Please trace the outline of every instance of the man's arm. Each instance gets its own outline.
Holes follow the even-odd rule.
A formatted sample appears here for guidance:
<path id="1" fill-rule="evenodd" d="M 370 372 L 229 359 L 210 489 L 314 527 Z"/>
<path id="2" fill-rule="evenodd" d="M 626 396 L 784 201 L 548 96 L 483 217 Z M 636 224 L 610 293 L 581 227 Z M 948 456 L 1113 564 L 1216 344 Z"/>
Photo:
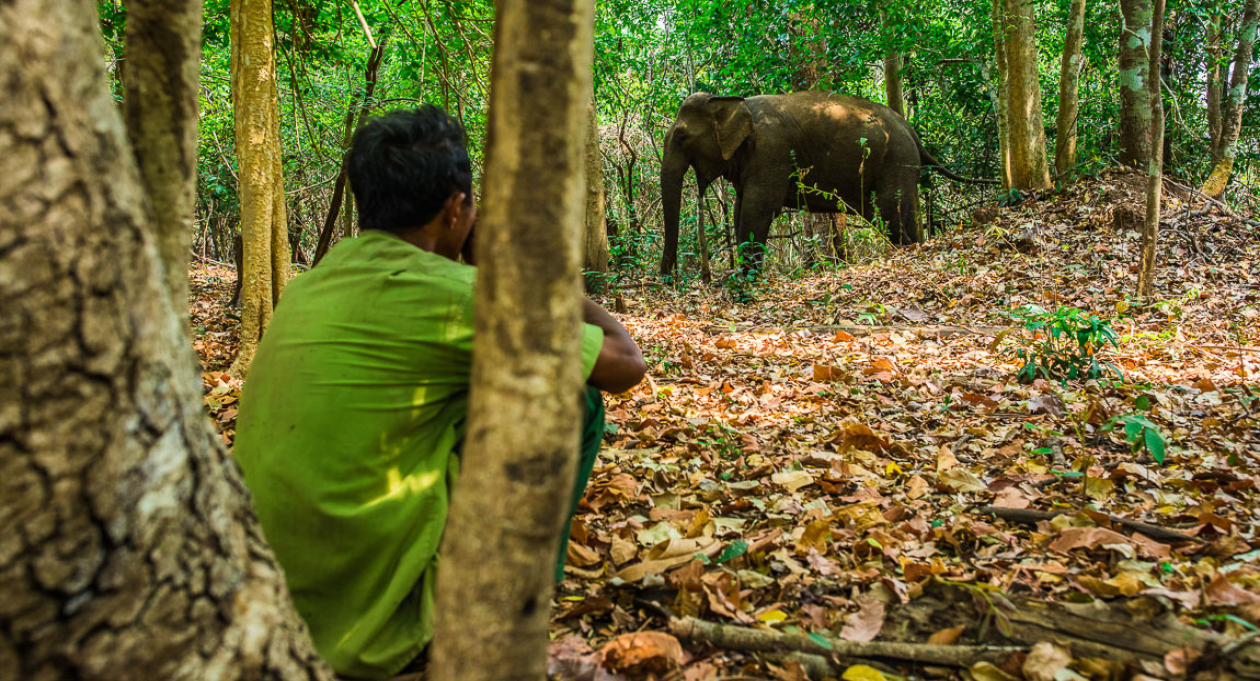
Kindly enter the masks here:
<path id="1" fill-rule="evenodd" d="M 637 385 L 646 373 L 647 366 L 640 350 L 625 328 L 602 307 L 589 299 L 583 298 L 583 316 L 585 322 L 601 328 L 604 333 L 603 342 L 593 369 L 587 381 L 591 385 L 603 391 L 613 393 L 623 392 Z"/>

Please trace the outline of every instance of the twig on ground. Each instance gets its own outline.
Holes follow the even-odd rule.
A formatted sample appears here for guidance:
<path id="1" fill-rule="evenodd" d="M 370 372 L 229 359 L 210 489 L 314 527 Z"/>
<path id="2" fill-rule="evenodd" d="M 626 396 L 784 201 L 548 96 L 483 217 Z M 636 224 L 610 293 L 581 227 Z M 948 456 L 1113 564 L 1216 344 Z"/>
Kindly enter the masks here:
<path id="1" fill-rule="evenodd" d="M 942 325 L 913 326 L 885 325 L 874 326 L 856 325 L 823 325 L 792 327 L 788 326 L 753 326 L 745 327 L 716 325 L 704 328 L 708 335 L 716 335 L 728 333 L 756 333 L 760 334 L 789 333 L 800 331 L 808 331 L 812 333 L 827 333 L 844 332 L 856 337 L 868 336 L 877 334 L 894 332 L 915 334 L 921 337 L 930 336 L 939 336 L 944 337 L 960 335 L 995 335 L 1010 327 L 990 326 L 964 326 Z"/>
<path id="2" fill-rule="evenodd" d="M 798 636 L 775 631 L 712 623 L 689 617 L 672 619 L 669 624 L 670 632 L 685 640 L 707 642 L 721 648 L 755 652 L 782 652 L 793 651 L 826 657 L 853 658 L 885 658 L 940 666 L 969 667 L 978 661 L 999 661 L 1014 653 L 1027 650 L 1022 646 L 947 645 L 875 641 L 862 642 L 838 640 L 819 636 Z"/>
<path id="3" fill-rule="evenodd" d="M 975 510 L 980 514 L 996 517 L 1004 520 L 1026 524 L 1033 524 L 1045 520 L 1049 520 L 1062 515 L 1069 515 L 1078 512 L 1074 510 L 1044 511 L 987 506 L 983 506 Z M 1111 522 L 1160 541 L 1207 543 L 1202 539 L 1187 535 L 1164 527 L 1123 518 L 1108 514 L 1102 514 Z"/>

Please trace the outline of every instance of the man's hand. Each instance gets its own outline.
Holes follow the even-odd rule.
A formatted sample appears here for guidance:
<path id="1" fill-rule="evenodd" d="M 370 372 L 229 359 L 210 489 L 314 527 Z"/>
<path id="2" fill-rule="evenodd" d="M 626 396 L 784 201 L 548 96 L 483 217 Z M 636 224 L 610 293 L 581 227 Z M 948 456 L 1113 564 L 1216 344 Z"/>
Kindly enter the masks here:
<path id="1" fill-rule="evenodd" d="M 599 327 L 604 331 L 604 337 L 600 352 L 587 383 L 605 392 L 618 393 L 628 390 L 638 384 L 646 373 L 647 366 L 640 350 L 625 328 L 602 307 L 589 299 L 583 298 L 583 313 L 584 321 Z"/>
<path id="2" fill-rule="evenodd" d="M 475 259 L 474 247 L 476 228 L 475 222 L 470 228 L 466 239 L 461 249 L 461 256 L 464 263 L 475 266 Z"/>

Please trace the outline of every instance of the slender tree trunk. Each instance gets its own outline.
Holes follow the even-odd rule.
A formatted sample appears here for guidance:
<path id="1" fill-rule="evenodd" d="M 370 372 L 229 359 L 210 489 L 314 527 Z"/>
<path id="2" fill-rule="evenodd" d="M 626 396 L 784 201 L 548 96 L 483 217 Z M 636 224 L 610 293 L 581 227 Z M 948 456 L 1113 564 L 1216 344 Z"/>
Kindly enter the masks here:
<path id="1" fill-rule="evenodd" d="M 1058 177 L 1064 176 L 1076 163 L 1078 100 L 1079 78 L 1083 64 L 1082 53 L 1084 14 L 1086 4 L 1085 0 L 1072 0 L 1069 11 L 1064 50 L 1061 61 L 1059 92 L 1059 105 L 1057 114 L 1055 167 Z"/>
<path id="2" fill-rule="evenodd" d="M 587 272 L 595 272 L 600 280 L 599 286 L 602 290 L 602 280 L 609 270 L 609 255 L 605 201 L 604 168 L 599 146 L 599 119 L 592 92 L 587 110 L 583 176 L 585 189 L 584 268 Z M 593 288 L 589 279 L 587 288 Z"/>
<path id="3" fill-rule="evenodd" d="M 996 99 L 1001 167 L 1000 171 L 1002 186 L 1009 189 L 1013 186 L 1011 158 L 1011 135 L 1009 115 L 1010 103 L 1010 74 L 1007 56 L 1008 34 L 1005 0 L 992 0 L 995 52 L 998 86 Z"/>
<path id="4" fill-rule="evenodd" d="M 1220 135 L 1219 156 L 1209 177 L 1201 190 L 1210 197 L 1217 198 L 1223 195 L 1230 179 L 1238 148 L 1249 73 L 1253 54 L 1253 48 L 1260 30 L 1260 0 L 1246 0 L 1238 34 L 1239 43 L 1233 60 L 1232 73 L 1228 88 L 1223 94 L 1220 110 L 1221 131 Z"/>
<path id="5" fill-rule="evenodd" d="M 239 377 L 245 374 L 289 276 L 289 260 L 281 156 L 274 34 L 271 0 L 232 0 L 230 5 L 232 93 L 237 153 L 239 162 L 241 229 L 244 247 L 244 271 L 238 274 L 243 279 L 240 345 L 230 371 Z"/>
<path id="6" fill-rule="evenodd" d="M 388 40 L 388 36 L 383 36 L 370 53 L 366 64 L 363 102 L 348 109 L 345 120 L 345 130 L 341 149 L 342 161 L 323 227 L 320 232 L 312 264 L 318 264 L 331 246 L 338 219 L 341 214 L 343 202 L 349 202 L 354 199 L 349 190 L 346 160 L 353 137 L 353 133 L 364 125 L 377 80 L 378 69 L 383 58 Z"/>
<path id="7" fill-rule="evenodd" d="M 1211 164 L 1215 166 L 1220 160 L 1222 135 L 1221 106 L 1224 84 L 1227 75 L 1227 63 L 1223 60 L 1224 54 L 1222 43 L 1222 18 L 1218 16 L 1211 18 L 1207 31 L 1207 55 L 1208 63 L 1206 97 L 1207 119 L 1209 135 L 1209 147 Z"/>
<path id="8" fill-rule="evenodd" d="M 1047 188 L 1052 185 L 1047 158 L 1041 102 L 1038 62 L 1035 40 L 1035 24 L 1033 0 L 1003 0 L 1006 4 L 1006 36 L 1005 55 L 1008 71 L 1007 104 L 1010 148 L 1011 186 L 1017 189 L 1034 189 Z"/>
<path id="9" fill-rule="evenodd" d="M 0 667 L 6 679 L 103 681 L 122 677 L 169 680 L 330 679 L 332 674 L 316 656 L 253 516 L 235 466 L 205 418 L 196 362 L 183 324 L 186 301 L 175 305 L 166 282 L 155 205 L 129 146 L 122 121 L 107 87 L 95 3 L 84 0 L 11 0 L 0 12 L 0 76 L 5 82 L 0 128 L 0 152 L 7 169 L 0 178 L 0 320 L 5 350 L 0 356 L 0 606 Z M 159 181 L 170 196 L 185 195 L 169 184 L 192 183 L 192 175 L 177 173 Z M 168 153 L 174 132 L 151 148 L 138 147 L 134 157 Z M 191 49 L 170 63 L 173 71 L 184 74 L 197 53 Z M 173 220 L 187 225 L 191 216 L 170 214 Z M 139 69 L 128 80 L 149 78 Z M 187 35 L 178 44 L 196 45 Z"/>
<path id="10" fill-rule="evenodd" d="M 484 202 L 477 243 L 476 351 L 472 371 L 468 428 L 460 466 L 465 473 L 456 483 L 441 551 L 432 668 L 436 681 L 542 680 L 545 676 L 547 632 L 558 544 L 577 465 L 580 388 L 580 264 L 584 202 L 582 182 L 583 144 L 591 86 L 593 0 L 501 0 L 497 5 Z"/>
<path id="11" fill-rule="evenodd" d="M 1152 106 L 1150 158 L 1148 164 L 1148 174 L 1146 214 L 1142 232 L 1142 255 L 1139 276 L 1138 295 L 1149 298 L 1153 293 L 1153 282 L 1157 256 L 1157 244 L 1161 211 L 1164 122 L 1164 112 L 1160 78 L 1156 76 L 1151 78 L 1148 86 Z M 1149 64 L 1151 74 L 1158 74 L 1161 58 L 1165 12 L 1165 0 L 1153 0 Z"/>
<path id="12" fill-rule="evenodd" d="M 124 83 L 124 119 L 132 146 L 140 152 L 137 161 L 147 193 L 151 197 L 158 235 L 158 246 L 164 262 L 166 286 L 176 310 L 183 310 L 188 304 L 188 265 L 193 229 L 197 151 L 197 114 L 201 41 L 202 4 L 200 0 L 132 0 L 128 5 L 125 50 L 129 73 Z"/>
<path id="13" fill-rule="evenodd" d="M 902 82 L 901 73 L 902 63 L 900 54 L 895 49 L 889 49 L 885 54 L 883 60 L 884 67 L 883 71 L 887 105 L 899 114 L 905 116 L 905 112 L 902 93 Z M 891 33 L 889 26 L 888 13 L 886 9 L 881 11 L 881 21 L 886 33 Z"/>
<path id="14" fill-rule="evenodd" d="M 707 186 L 697 183 L 697 238 L 699 251 L 701 280 L 706 284 L 711 283 L 710 255 L 705 226 L 705 197 Z"/>
<path id="15" fill-rule="evenodd" d="M 1121 106 L 1120 121 L 1120 147 L 1118 160 L 1127 167 L 1145 167 L 1150 154 L 1151 104 L 1149 84 L 1151 71 L 1149 49 L 1151 44 L 1152 0 L 1121 0 L 1122 26 L 1119 51 L 1119 85 Z"/>

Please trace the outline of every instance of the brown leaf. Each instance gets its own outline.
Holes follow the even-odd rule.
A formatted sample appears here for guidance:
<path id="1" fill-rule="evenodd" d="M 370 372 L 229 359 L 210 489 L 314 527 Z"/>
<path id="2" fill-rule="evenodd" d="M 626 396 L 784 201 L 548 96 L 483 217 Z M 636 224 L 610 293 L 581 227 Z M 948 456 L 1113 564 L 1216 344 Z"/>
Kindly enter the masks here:
<path id="1" fill-rule="evenodd" d="M 846 619 L 840 634 L 841 639 L 851 641 L 870 641 L 875 639 L 882 629 L 886 616 L 886 611 L 884 603 L 869 595 L 864 594 L 856 599 L 859 606 L 858 612 L 849 615 Z"/>
<path id="2" fill-rule="evenodd" d="M 1207 604 L 1224 605 L 1247 605 L 1260 603 L 1260 596 L 1239 587 L 1229 581 L 1226 575 L 1218 574 L 1214 580 L 1204 589 L 1204 594 Z"/>
<path id="3" fill-rule="evenodd" d="M 1092 527 L 1083 528 L 1065 528 L 1049 546 L 1050 550 L 1065 553 L 1077 548 L 1094 549 L 1107 546 L 1130 546 L 1135 548 L 1137 552 L 1148 558 L 1161 559 L 1170 557 L 1170 547 L 1140 535 L 1136 535 L 1131 538 L 1116 532 L 1102 528 Z"/>
<path id="4" fill-rule="evenodd" d="M 1026 681 L 1055 681 L 1057 673 L 1066 667 L 1073 659 L 1070 650 L 1058 644 L 1048 641 L 1041 641 L 1033 646 L 1022 666 L 1021 670 Z"/>
<path id="5" fill-rule="evenodd" d="M 671 538 L 651 548 L 643 557 L 642 562 L 623 568 L 615 575 L 627 582 L 637 582 L 651 574 L 660 574 L 671 568 L 687 563 L 699 553 L 709 557 L 716 555 L 721 548 L 721 542 L 712 536 L 694 539 L 683 539 Z"/>
<path id="6" fill-rule="evenodd" d="M 965 629 L 965 626 L 958 626 L 940 630 L 931 635 L 926 642 L 930 645 L 952 645 L 958 641 Z"/>
<path id="7" fill-rule="evenodd" d="M 609 670 L 634 674 L 665 674 L 679 668 L 687 661 L 687 657 L 677 639 L 670 634 L 652 631 L 641 631 L 621 635 L 607 642 L 599 651 L 602 666 Z"/>
<path id="8" fill-rule="evenodd" d="M 598 564 L 601 560 L 600 556 L 593 550 L 583 545 L 571 541 L 567 546 L 566 563 L 579 567 L 589 567 L 593 565 Z"/>
<path id="9" fill-rule="evenodd" d="M 855 423 L 842 424 L 830 441 L 840 449 L 850 448 L 874 452 L 880 452 L 889 449 L 888 442 L 873 432 L 871 428 L 863 424 Z"/>

